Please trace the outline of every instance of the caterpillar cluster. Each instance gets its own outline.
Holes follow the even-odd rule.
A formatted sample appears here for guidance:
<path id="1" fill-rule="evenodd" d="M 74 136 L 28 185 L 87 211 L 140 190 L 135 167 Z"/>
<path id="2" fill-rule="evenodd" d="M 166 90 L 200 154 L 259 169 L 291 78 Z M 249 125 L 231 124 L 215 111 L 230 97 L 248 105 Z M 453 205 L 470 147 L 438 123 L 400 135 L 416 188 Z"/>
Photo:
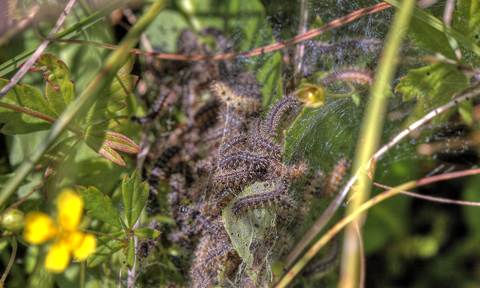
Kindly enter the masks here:
<path id="1" fill-rule="evenodd" d="M 260 275 L 269 269 L 263 259 L 279 259 L 282 250 L 292 244 L 291 235 L 302 223 L 308 212 L 310 201 L 316 193 L 314 187 L 320 186 L 321 173 L 313 173 L 299 192 L 295 188 L 309 173 L 307 163 L 298 157 L 295 163 L 282 163 L 283 156 L 284 132 L 291 124 L 302 108 L 301 103 L 292 96 L 286 96 L 273 105 L 264 119 L 257 117 L 262 107 L 262 98 L 257 81 L 251 73 L 239 70 L 223 71 L 224 66 L 206 61 L 193 62 L 174 87 L 169 87 L 169 93 L 180 97 L 176 99 L 170 95 L 164 102 L 172 101 L 185 107 L 183 111 L 187 119 L 186 123 L 173 125 L 166 138 L 159 138 L 152 154 L 156 154 L 148 181 L 152 192 L 151 198 L 161 199 L 157 191 L 159 185 L 168 184 L 168 206 L 149 207 L 149 213 L 171 213 L 173 221 L 167 239 L 188 251 L 195 251 L 188 279 L 193 287 L 233 286 L 244 287 L 257 287 L 264 279 Z M 274 211 L 275 231 L 266 231 L 264 237 L 251 244 L 255 251 L 252 269 L 258 270 L 259 279 L 253 279 L 245 273 L 241 274 L 243 261 L 232 243 L 232 238 L 240 235 L 229 235 L 225 227 L 224 214 L 230 214 L 235 219 L 240 219 L 261 209 Z M 371 84 L 367 71 L 351 69 L 325 77 L 324 81 L 355 81 L 361 84 Z M 326 193 L 334 193 L 348 168 L 345 163 L 336 167 L 323 187 Z M 138 256 L 146 257 L 153 247 L 147 243 L 140 243 Z M 265 183 L 269 188 L 246 196 L 247 188 Z M 187 53 L 194 53 L 198 47 L 188 46 L 177 50 Z M 200 92 L 204 95 L 210 93 L 211 98 L 190 97 Z M 209 68 L 208 76 L 201 73 L 202 65 Z M 214 39 L 225 40 L 220 35 Z"/>

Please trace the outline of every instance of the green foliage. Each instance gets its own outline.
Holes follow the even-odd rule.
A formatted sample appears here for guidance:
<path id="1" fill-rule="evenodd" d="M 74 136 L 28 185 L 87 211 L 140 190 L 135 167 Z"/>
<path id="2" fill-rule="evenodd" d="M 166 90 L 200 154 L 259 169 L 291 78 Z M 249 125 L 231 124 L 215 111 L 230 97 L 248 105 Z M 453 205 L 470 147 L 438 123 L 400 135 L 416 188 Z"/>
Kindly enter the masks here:
<path id="1" fill-rule="evenodd" d="M 267 205 L 260 209 L 253 209 L 238 217 L 234 216 L 231 208 L 236 201 L 232 201 L 223 211 L 222 217 L 229 236 L 235 249 L 244 262 L 244 267 L 242 267 L 253 280 L 257 278 L 256 272 L 253 268 L 254 262 L 260 260 L 255 258 L 255 243 L 263 241 L 265 237 L 274 237 L 269 234 L 275 234 L 275 209 L 274 205 Z M 237 199 L 250 195 L 256 195 L 270 192 L 273 188 L 270 182 L 259 182 L 245 188 L 239 195 Z M 270 259 L 259 259 L 262 261 L 267 261 Z M 269 262 L 269 266 L 274 264 Z"/>
<path id="2" fill-rule="evenodd" d="M 88 259 L 89 266 L 93 267 L 105 261 L 109 255 L 123 248 L 125 252 L 127 262 L 132 268 L 135 261 L 136 254 L 133 235 L 143 238 L 155 238 L 159 236 L 160 232 L 153 229 L 145 228 L 133 229 L 140 216 L 141 211 L 144 209 L 148 197 L 149 187 L 146 182 L 141 183 L 139 171 L 135 170 L 131 176 L 125 176 L 122 185 L 122 196 L 124 203 L 124 210 L 119 214 L 115 209 L 109 196 L 105 195 L 95 187 L 86 188 L 82 186 L 76 186 L 77 191 L 82 195 L 88 215 L 120 229 L 120 231 L 116 231 L 109 234 L 109 235 L 120 239 L 113 239 L 106 237 L 102 237 L 95 254 L 91 255 Z"/>
<path id="3" fill-rule="evenodd" d="M 123 221 L 120 216 L 116 211 L 109 196 L 104 194 L 95 187 L 89 187 L 88 189 L 82 186 L 77 186 L 76 189 L 84 199 L 85 207 L 87 210 L 87 214 L 92 217 L 101 220 L 114 226 L 121 229 L 125 229 L 127 227 Z"/>
<path id="4" fill-rule="evenodd" d="M 132 73 L 135 55 L 119 59 L 120 66 L 103 91 L 76 118 L 36 165 L 37 170 L 44 167 L 43 178 L 37 171 L 24 179 L 16 196 L 9 198 L 8 205 L 24 196 L 43 180 L 47 203 L 42 193 L 37 193 L 17 208 L 22 211 L 49 210 L 58 186 L 79 184 L 76 189 L 83 197 L 93 229 L 109 236 L 99 237 L 96 253 L 88 258 L 87 287 L 112 285 L 123 260 L 132 268 L 136 259 L 136 277 L 146 277 L 145 286 L 185 285 L 192 254 L 170 244 L 170 237 L 162 237 L 150 262 L 141 269 L 134 244 L 134 236 L 153 239 L 159 237 L 160 231 L 148 228 L 134 228 L 136 223 L 143 224 L 149 187 L 142 179 L 143 167 L 124 178 L 120 187 L 123 164 L 131 172 L 135 163 L 123 159 L 118 152 L 139 153 L 140 149 L 135 143 L 143 131 L 170 132 L 170 123 L 155 123 L 144 130 L 128 120 L 128 116 L 148 109 L 131 96 L 139 78 Z M 423 201 L 401 196 L 372 207 L 363 231 L 367 261 L 381 259 L 385 265 L 367 265 L 367 287 L 399 282 L 405 268 L 414 264 L 419 273 L 410 279 L 411 286 L 440 286 L 446 283 L 474 287 L 479 275 L 471 275 L 474 267 L 479 254 L 480 227 L 477 220 L 478 207 L 453 208 L 434 203 L 435 211 Z M 442 24 L 443 2 L 430 7 L 433 12 L 416 10 L 408 31 L 405 60 L 412 56 L 422 61 L 402 66 L 396 76 L 396 94 L 390 93 L 386 127 L 382 133 L 382 144 L 413 122 L 447 102 L 472 85 L 470 78 L 480 67 L 478 51 L 480 28 L 480 3 L 475 0 L 457 0 L 450 29 Z M 0 176 L 0 186 L 13 175 L 11 168 L 21 164 L 75 99 L 91 79 L 90 72 L 99 68 L 105 52 L 83 45 L 50 43 L 48 54 L 42 54 L 30 71 L 44 72 L 44 82 L 31 80 L 39 73 L 27 73 L 22 85 L 15 85 L 0 102 L 1 131 L 6 137 L 8 155 L 1 155 L 7 174 Z M 203 28 L 216 27 L 233 43 L 232 52 L 245 52 L 277 42 L 298 34 L 298 4 L 291 1 L 266 2 L 257 0 L 209 1 L 178 0 L 162 13 L 145 32 L 155 50 L 176 54 L 177 39 L 183 29 L 191 29 L 206 46 L 213 40 L 200 34 Z M 377 162 L 374 182 L 394 186 L 406 181 L 424 177 L 442 165 L 447 169 L 459 169 L 478 166 L 477 149 L 478 116 L 473 108 L 474 100 L 460 102 L 447 115 L 434 119 L 434 128 L 401 142 Z M 352 158 L 356 152 L 361 121 L 368 98 L 366 91 L 361 89 L 349 99 L 323 99 L 324 108 L 305 108 L 286 132 L 284 162 L 293 163 L 299 157 L 306 160 L 311 170 L 322 169 L 326 178 L 340 157 Z M 252 210 L 239 217 L 230 214 L 234 199 L 224 211 L 222 216 L 234 247 L 244 261 L 243 270 L 255 279 L 255 243 L 275 233 L 275 204 Z M 286 48 L 281 53 L 277 51 L 247 58 L 241 57 L 225 62 L 226 66 L 252 71 L 261 85 L 264 108 L 273 103 L 275 98 L 291 92 L 287 85 L 294 63 L 284 64 L 282 57 L 291 56 L 293 50 Z M 112 43 L 115 39 L 102 36 L 114 34 L 100 20 L 127 1 L 116 1 L 88 16 L 89 11 L 95 11 L 87 2 L 81 4 L 84 11 L 68 19 L 67 29 L 56 36 L 62 38 L 81 36 L 86 40 Z M 80 273 L 78 265 L 55 279 L 40 266 L 43 252 L 31 245 L 25 253 L 23 266 L 15 262 L 9 277 L 19 284 L 29 274 L 31 286 L 62 287 L 77 282 Z M 308 27 L 316 28 L 351 11 L 371 5 L 371 1 L 352 2 L 346 5 L 336 1 L 314 1 L 309 2 Z M 334 41 L 348 37 L 385 37 L 374 28 L 380 18 L 383 24 L 391 22 L 392 12 L 384 11 L 365 18 L 365 22 L 355 23 L 309 40 Z M 0 65 L 0 75 L 5 75 L 17 68 L 34 50 L 38 40 L 28 31 L 11 42 L 6 62 Z M 479 180 L 475 178 L 425 189 L 421 193 L 451 198 L 458 193 L 466 201 L 479 201 Z M 335 71 L 341 67 L 368 67 L 375 71 L 376 60 L 369 53 L 364 53 L 349 63 L 336 63 L 333 55 L 306 55 L 307 59 L 321 57 L 328 71 L 313 71 L 315 76 Z M 447 120 L 466 127 L 461 136 L 435 134 Z M 313 199 L 305 231 L 328 203 L 329 199 Z M 166 235 L 177 223 L 164 210 L 169 204 L 164 200 L 160 214 L 153 217 L 164 225 Z M 269 192 L 272 187 L 257 183 L 242 191 L 237 197 Z M 462 146 L 463 150 L 452 148 L 436 149 L 433 155 L 423 154 L 421 148 L 428 147 L 432 149 L 441 144 Z M 2 257 L 10 253 L 8 238 L 0 239 Z M 156 61 L 148 61 L 149 74 L 164 66 Z M 169 122 L 184 117 L 179 111 L 174 111 L 175 117 L 165 116 Z M 160 134 L 144 133 L 150 141 Z M 437 142 L 422 141 L 427 137 L 438 137 Z M 142 97 L 157 91 L 150 87 Z M 0 79 L 0 90 L 9 80 Z M 401 114 L 400 118 L 388 118 L 395 113 Z M 167 192 L 157 198 L 165 200 Z M 388 0 L 397 6 L 400 1 Z M 459 111 L 461 122 L 454 115 Z M 269 263 L 270 268 L 283 272 Z M 336 286 L 326 281 L 324 286 Z"/>

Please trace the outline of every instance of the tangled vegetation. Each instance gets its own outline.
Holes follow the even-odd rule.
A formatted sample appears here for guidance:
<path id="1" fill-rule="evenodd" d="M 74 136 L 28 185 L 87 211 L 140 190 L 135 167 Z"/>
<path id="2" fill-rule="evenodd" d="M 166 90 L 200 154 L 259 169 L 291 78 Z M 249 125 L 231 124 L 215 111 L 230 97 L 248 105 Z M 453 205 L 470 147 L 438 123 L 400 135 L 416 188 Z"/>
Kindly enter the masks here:
<path id="1" fill-rule="evenodd" d="M 474 286 L 479 280 L 480 227 L 478 220 L 480 201 L 478 140 L 480 79 L 480 1 L 472 0 L 429 2 L 399 1 L 268 1 L 264 0 L 194 1 L 53 1 L 39 4 L 12 0 L 3 4 L 8 12 L 0 30 L 0 122 L 1 164 L 0 187 L 0 249 L 3 272 L 0 287 L 332 287 Z"/>

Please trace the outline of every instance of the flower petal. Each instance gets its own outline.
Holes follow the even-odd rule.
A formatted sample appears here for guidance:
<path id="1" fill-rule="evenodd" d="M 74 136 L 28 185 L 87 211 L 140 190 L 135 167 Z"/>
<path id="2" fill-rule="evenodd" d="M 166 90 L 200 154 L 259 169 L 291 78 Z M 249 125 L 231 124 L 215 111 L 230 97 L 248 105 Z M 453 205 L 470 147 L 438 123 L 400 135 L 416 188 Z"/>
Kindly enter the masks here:
<path id="1" fill-rule="evenodd" d="M 73 250 L 73 253 L 77 261 L 82 261 L 86 260 L 88 256 L 92 254 L 95 250 L 97 246 L 97 239 L 94 235 L 89 233 L 85 233 L 81 245 L 77 247 L 77 248 Z"/>
<path id="2" fill-rule="evenodd" d="M 83 213 L 83 200 L 79 194 L 72 189 L 63 189 L 57 198 L 58 222 L 62 228 L 68 231 L 75 231 L 79 225 L 81 217 Z"/>
<path id="3" fill-rule="evenodd" d="M 70 260 L 70 253 L 69 244 L 65 241 L 59 241 L 51 247 L 51 249 L 47 256 L 45 263 L 45 268 L 55 273 L 60 273 L 64 271 L 67 267 Z"/>
<path id="4" fill-rule="evenodd" d="M 57 233 L 57 228 L 54 222 L 50 216 L 45 213 L 37 211 L 34 211 L 27 214 L 25 218 L 25 226 L 23 232 L 23 237 L 28 243 L 33 244 L 41 244 L 55 237 Z"/>

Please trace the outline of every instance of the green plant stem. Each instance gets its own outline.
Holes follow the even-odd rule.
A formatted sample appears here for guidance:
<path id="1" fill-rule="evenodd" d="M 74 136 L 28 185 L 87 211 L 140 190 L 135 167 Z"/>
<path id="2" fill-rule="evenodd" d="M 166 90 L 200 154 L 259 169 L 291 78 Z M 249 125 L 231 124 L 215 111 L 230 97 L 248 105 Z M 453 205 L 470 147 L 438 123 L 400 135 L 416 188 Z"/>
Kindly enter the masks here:
<path id="1" fill-rule="evenodd" d="M 86 262 L 84 261 L 80 263 L 80 288 L 84 288 L 85 286 L 86 269 Z"/>
<path id="2" fill-rule="evenodd" d="M 6 108 L 9 109 L 23 113 L 37 118 L 44 120 L 53 124 L 56 122 L 56 119 L 54 118 L 34 110 L 16 105 L 3 102 L 0 102 L 0 107 Z M 83 137 L 83 131 L 80 129 L 73 127 L 68 127 L 68 131 L 69 130 Z"/>
<path id="3" fill-rule="evenodd" d="M 348 224 L 355 220 L 360 214 L 381 202 L 406 190 L 440 181 L 443 181 L 473 175 L 480 174 L 480 168 L 468 170 L 438 175 L 427 178 L 412 181 L 405 183 L 387 191 L 381 193 L 363 204 L 350 214 L 338 222 L 318 240 L 290 270 L 283 277 L 274 288 L 281 288 L 286 287 L 294 278 L 317 253 L 337 234 Z"/>
<path id="4" fill-rule="evenodd" d="M 141 34 L 146 28 L 167 5 L 169 0 L 156 0 L 138 21 L 135 26 L 133 26 L 119 45 L 117 50 L 113 51 L 104 62 L 100 70 L 90 84 L 65 110 L 55 123 L 53 124 L 50 132 L 45 139 L 33 153 L 30 157 L 26 159 L 16 170 L 13 176 L 6 182 L 4 187 L 0 193 L 0 207 L 4 204 L 13 193 L 20 183 L 27 176 L 50 146 L 68 126 L 75 116 L 96 98 L 110 81 L 114 75 L 120 59 L 132 48 L 138 43 Z"/>
<path id="5" fill-rule="evenodd" d="M 11 237 L 12 247 L 12 254 L 10 260 L 2 277 L 0 280 L 0 287 L 4 287 L 4 284 L 6 279 L 15 259 L 18 245 L 17 241 L 15 237 Z"/>
<path id="6" fill-rule="evenodd" d="M 122 242 L 122 243 L 127 244 L 127 240 L 124 240 L 116 237 L 109 234 L 108 234 L 101 232 L 90 230 L 84 229 L 83 232 L 90 233 L 100 236 L 105 237 Z"/>
<path id="7" fill-rule="evenodd" d="M 390 88 L 390 84 L 397 66 L 396 61 L 400 45 L 411 18 L 413 9 L 415 4 L 415 0 L 407 0 L 402 3 L 402 8 L 399 12 L 389 32 L 386 48 L 382 52 L 382 56 L 379 64 L 379 68 L 375 76 L 374 84 L 370 94 L 371 98 L 367 105 L 357 146 L 359 152 L 356 154 L 352 171 L 356 171 L 365 165 L 377 149 L 381 138 L 385 115 L 388 102 L 385 93 Z M 345 288 L 358 287 L 358 271 L 359 257 L 357 233 L 354 225 L 348 225 L 345 231 L 339 287 Z M 366 173 L 361 173 L 359 180 L 358 190 L 356 191 L 355 198 L 347 208 L 347 213 L 352 213 L 357 210 L 370 195 L 371 183 Z M 366 215 L 360 215 L 356 223 L 363 223 L 363 220 Z"/>

